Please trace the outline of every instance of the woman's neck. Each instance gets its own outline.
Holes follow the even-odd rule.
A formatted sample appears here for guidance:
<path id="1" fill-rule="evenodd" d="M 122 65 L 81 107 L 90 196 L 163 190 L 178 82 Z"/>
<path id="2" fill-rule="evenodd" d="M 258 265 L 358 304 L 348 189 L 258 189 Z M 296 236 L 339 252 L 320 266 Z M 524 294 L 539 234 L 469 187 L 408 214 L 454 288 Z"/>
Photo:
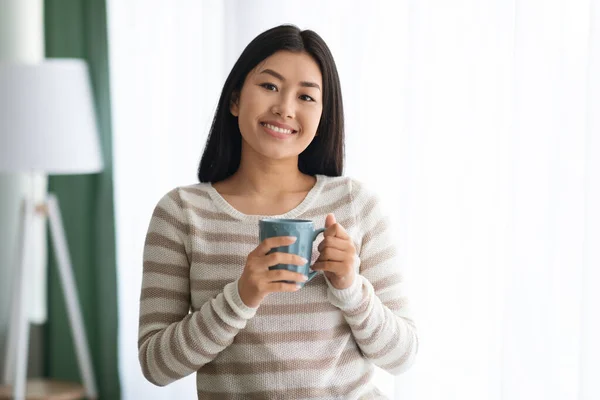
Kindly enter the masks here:
<path id="1" fill-rule="evenodd" d="M 282 194 L 286 193 L 301 192 L 306 192 L 310 190 L 314 184 L 314 178 L 300 172 L 296 164 L 293 168 L 283 165 L 255 165 L 251 168 L 241 165 L 237 172 L 230 178 L 228 179 L 230 188 L 235 188 L 236 194 L 241 195 L 268 197 L 277 197 Z"/>
<path id="2" fill-rule="evenodd" d="M 274 159 L 266 157 L 247 146 L 242 146 L 242 151 L 239 168 L 231 177 L 217 184 L 221 192 L 227 194 L 246 197 L 269 198 L 274 199 L 290 193 L 307 193 L 315 185 L 315 178 L 302 173 L 298 167 L 298 156 L 281 159 Z"/>

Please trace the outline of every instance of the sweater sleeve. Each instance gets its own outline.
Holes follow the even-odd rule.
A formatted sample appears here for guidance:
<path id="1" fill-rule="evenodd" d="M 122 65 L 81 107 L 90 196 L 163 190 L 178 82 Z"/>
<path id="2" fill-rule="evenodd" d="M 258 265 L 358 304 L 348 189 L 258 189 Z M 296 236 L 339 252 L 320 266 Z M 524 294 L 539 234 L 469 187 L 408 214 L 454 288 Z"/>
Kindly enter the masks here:
<path id="1" fill-rule="evenodd" d="M 139 333 L 138 340 L 139 360 L 144 376 L 152 383 L 162 386 L 195 372 L 212 360 L 224 349 L 231 344 L 237 333 L 245 327 L 247 321 L 255 315 L 256 309 L 247 307 L 239 296 L 237 281 L 227 284 L 222 292 L 201 306 L 200 310 L 190 313 L 191 300 L 190 295 L 190 264 L 191 260 L 190 235 L 192 231 L 183 211 L 183 203 L 178 191 L 174 189 L 161 199 L 153 212 L 146 237 L 143 258 L 143 273 L 140 303 Z"/>
<path id="2" fill-rule="evenodd" d="M 383 369 L 394 374 L 398 374 L 408 369 L 413 363 L 418 350 L 418 338 L 404 288 L 404 282 L 397 256 L 397 251 L 391 236 L 387 219 L 382 215 L 377 197 L 368 191 L 355 181 L 351 183 L 351 194 L 361 241 L 359 255 L 360 267 L 355 280 L 349 288 L 341 290 L 335 289 L 327 279 L 329 302 L 341 309 L 364 356 Z"/>

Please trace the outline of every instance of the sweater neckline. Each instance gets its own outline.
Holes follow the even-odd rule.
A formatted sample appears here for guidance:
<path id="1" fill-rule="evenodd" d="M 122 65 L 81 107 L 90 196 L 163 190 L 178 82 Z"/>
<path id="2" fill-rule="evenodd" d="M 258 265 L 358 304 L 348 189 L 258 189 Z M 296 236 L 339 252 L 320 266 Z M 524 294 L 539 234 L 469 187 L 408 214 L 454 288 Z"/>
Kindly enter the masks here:
<path id="1" fill-rule="evenodd" d="M 251 222 L 257 222 L 262 219 L 267 218 L 279 218 L 292 219 L 296 218 L 307 210 L 318 197 L 322 190 L 325 180 L 325 175 L 315 175 L 316 181 L 314 185 L 310 190 L 301 203 L 292 209 L 283 214 L 273 215 L 264 215 L 246 214 L 241 212 L 234 207 L 213 187 L 212 183 L 208 183 L 208 193 L 217 208 L 236 219 Z"/>

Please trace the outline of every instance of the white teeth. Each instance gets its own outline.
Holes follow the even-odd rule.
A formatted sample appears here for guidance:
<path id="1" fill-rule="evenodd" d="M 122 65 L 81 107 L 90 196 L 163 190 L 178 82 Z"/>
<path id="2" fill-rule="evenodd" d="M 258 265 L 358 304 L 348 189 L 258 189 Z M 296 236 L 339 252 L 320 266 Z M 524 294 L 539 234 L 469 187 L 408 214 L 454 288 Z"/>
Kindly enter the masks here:
<path id="1" fill-rule="evenodd" d="M 276 132 L 281 133 L 288 134 L 292 134 L 293 131 L 292 130 L 280 128 L 273 125 L 267 123 L 263 123 L 263 125 Z"/>

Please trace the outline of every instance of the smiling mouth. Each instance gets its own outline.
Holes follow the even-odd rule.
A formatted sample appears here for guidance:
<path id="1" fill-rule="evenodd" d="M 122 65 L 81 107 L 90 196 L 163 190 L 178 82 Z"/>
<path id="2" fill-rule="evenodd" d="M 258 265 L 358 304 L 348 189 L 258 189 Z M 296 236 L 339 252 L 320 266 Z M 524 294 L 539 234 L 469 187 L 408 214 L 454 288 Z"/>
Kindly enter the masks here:
<path id="1" fill-rule="evenodd" d="M 298 133 L 296 132 L 298 131 L 294 130 L 286 129 L 275 126 L 267 123 L 262 122 L 259 124 L 273 131 L 284 134 L 289 134 L 289 135 Z"/>

